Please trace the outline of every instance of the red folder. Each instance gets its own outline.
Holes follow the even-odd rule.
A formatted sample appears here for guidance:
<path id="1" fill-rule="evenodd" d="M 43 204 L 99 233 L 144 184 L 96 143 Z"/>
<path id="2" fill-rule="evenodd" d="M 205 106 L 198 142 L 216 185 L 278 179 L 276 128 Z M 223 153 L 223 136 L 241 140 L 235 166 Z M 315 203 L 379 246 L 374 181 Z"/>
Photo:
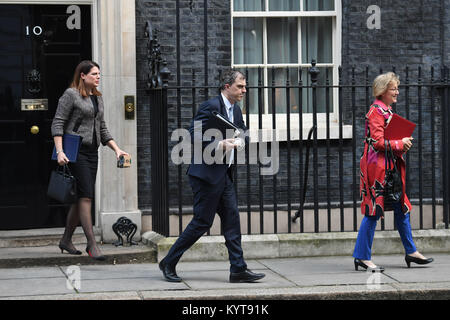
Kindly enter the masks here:
<path id="1" fill-rule="evenodd" d="M 411 137 L 414 130 L 416 126 L 416 124 L 396 114 L 393 114 L 392 118 L 386 127 L 384 131 L 384 138 L 391 140 L 400 140 L 405 137 Z"/>

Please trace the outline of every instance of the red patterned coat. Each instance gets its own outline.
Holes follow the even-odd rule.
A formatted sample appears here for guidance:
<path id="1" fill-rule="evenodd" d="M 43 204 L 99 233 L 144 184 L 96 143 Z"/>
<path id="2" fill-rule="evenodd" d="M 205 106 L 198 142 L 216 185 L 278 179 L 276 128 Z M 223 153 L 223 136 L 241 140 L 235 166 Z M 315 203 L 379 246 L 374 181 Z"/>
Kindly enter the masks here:
<path id="1" fill-rule="evenodd" d="M 385 156 L 384 152 L 385 148 L 384 129 L 387 123 L 389 123 L 393 113 L 391 107 L 385 105 L 381 100 L 375 100 L 366 116 L 366 121 L 364 151 L 360 161 L 360 185 L 361 207 L 361 213 L 370 216 L 379 215 L 384 216 L 384 199 L 383 194 L 385 182 Z M 400 170 L 403 184 L 403 195 L 400 201 L 402 205 L 402 209 L 405 214 L 411 211 L 412 206 L 405 192 L 405 169 L 406 165 L 403 156 L 403 144 L 402 140 L 389 140 L 390 145 L 394 153 L 397 157 L 397 166 Z"/>

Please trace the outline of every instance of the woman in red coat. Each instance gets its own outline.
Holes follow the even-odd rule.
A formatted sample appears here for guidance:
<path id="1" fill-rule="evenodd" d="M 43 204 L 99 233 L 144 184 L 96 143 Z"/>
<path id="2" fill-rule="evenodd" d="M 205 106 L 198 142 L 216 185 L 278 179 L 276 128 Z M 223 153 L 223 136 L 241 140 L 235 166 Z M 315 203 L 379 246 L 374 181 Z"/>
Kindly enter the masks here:
<path id="1" fill-rule="evenodd" d="M 418 252 L 414 244 L 412 237 L 410 221 L 411 204 L 405 192 L 405 162 L 403 156 L 412 146 L 413 137 L 405 137 L 400 140 L 384 140 L 384 130 L 393 115 L 391 104 L 396 103 L 399 92 L 398 87 L 400 83 L 399 78 L 391 71 L 377 76 L 373 84 L 373 95 L 376 99 L 371 106 L 366 116 L 366 126 L 364 152 L 360 162 L 360 181 L 361 211 L 364 216 L 362 221 L 353 253 L 355 270 L 360 266 L 365 269 L 377 270 L 382 272 L 384 268 L 375 265 L 371 260 L 371 251 L 376 225 L 379 218 L 384 216 L 385 206 L 384 196 L 385 176 L 385 146 L 389 143 L 396 159 L 396 164 L 401 173 L 403 193 L 398 203 L 392 203 L 392 209 L 386 208 L 386 210 L 393 210 L 396 223 L 406 253 L 405 258 L 406 263 L 409 268 L 411 263 L 426 264 L 432 262 L 432 258 L 428 259 Z"/>

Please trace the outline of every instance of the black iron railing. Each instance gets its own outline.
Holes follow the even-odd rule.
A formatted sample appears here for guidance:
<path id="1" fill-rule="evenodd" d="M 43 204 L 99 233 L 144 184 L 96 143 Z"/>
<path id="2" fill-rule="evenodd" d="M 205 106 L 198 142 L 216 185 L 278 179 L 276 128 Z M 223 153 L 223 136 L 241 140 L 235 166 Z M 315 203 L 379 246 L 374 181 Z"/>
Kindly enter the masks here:
<path id="1" fill-rule="evenodd" d="M 238 165 L 234 179 L 241 214 L 248 234 L 292 232 L 354 231 L 358 229 L 360 216 L 359 185 L 359 158 L 362 152 L 364 135 L 364 117 L 372 101 L 371 92 L 372 79 L 384 70 L 371 70 L 367 67 L 347 70 L 337 69 L 337 79 L 328 68 L 318 69 L 314 61 L 307 69 L 309 78 L 305 79 L 304 67 L 293 69 L 298 74 L 296 83 L 291 82 L 292 68 L 285 68 L 286 81 L 280 84 L 273 78 L 265 84 L 262 69 L 258 69 L 257 81 L 250 82 L 249 69 L 242 70 L 247 76 L 248 84 L 246 97 L 243 103 L 244 118 L 250 130 L 262 128 L 276 132 L 286 131 L 285 137 L 278 142 L 273 135 L 270 142 L 279 144 L 280 167 L 276 173 L 268 176 L 260 175 L 265 165 L 260 161 Z M 437 71 L 432 68 L 425 73 L 421 67 L 407 68 L 401 71 L 393 69 L 401 78 L 399 102 L 393 107 L 396 112 L 418 124 L 414 134 L 414 148 L 406 155 L 407 167 L 406 191 L 413 203 L 415 215 L 419 216 L 418 229 L 445 227 L 449 226 L 449 158 L 448 154 L 450 105 L 449 69 L 445 67 Z M 187 129 L 200 103 L 218 94 L 217 86 L 197 85 L 198 76 L 193 70 L 189 85 L 171 84 L 169 70 L 161 68 L 162 62 L 158 55 L 152 56 L 157 45 L 150 38 L 149 54 L 155 63 L 149 83 L 152 167 L 152 212 L 153 230 L 166 235 L 170 234 L 169 215 L 178 215 L 177 234 L 181 233 L 187 221 L 182 217 L 192 213 L 192 193 L 185 174 L 188 163 L 174 164 L 171 158 L 171 150 L 182 140 L 171 141 L 173 131 L 182 128 Z M 385 218 L 381 223 L 381 229 L 385 229 L 388 222 Z M 276 100 L 280 93 L 284 93 L 285 101 Z M 310 139 L 302 133 L 312 129 Z M 323 72 L 323 81 L 318 80 L 318 72 Z M 250 147 L 246 147 L 246 160 L 250 155 Z M 262 142 L 260 135 L 257 143 L 257 152 Z M 308 229 L 306 220 L 312 221 L 312 227 Z M 311 148 L 312 160 L 308 157 Z M 271 121 L 265 122 L 267 115 Z"/>

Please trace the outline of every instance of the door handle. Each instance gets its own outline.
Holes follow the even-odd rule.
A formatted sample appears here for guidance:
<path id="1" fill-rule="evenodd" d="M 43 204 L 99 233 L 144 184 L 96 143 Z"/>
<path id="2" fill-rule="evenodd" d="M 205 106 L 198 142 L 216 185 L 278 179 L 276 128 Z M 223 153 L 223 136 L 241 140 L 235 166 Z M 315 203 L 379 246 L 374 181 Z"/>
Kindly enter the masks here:
<path id="1" fill-rule="evenodd" d="M 30 132 L 34 135 L 38 134 L 39 132 L 39 127 L 35 125 L 30 128 Z"/>

